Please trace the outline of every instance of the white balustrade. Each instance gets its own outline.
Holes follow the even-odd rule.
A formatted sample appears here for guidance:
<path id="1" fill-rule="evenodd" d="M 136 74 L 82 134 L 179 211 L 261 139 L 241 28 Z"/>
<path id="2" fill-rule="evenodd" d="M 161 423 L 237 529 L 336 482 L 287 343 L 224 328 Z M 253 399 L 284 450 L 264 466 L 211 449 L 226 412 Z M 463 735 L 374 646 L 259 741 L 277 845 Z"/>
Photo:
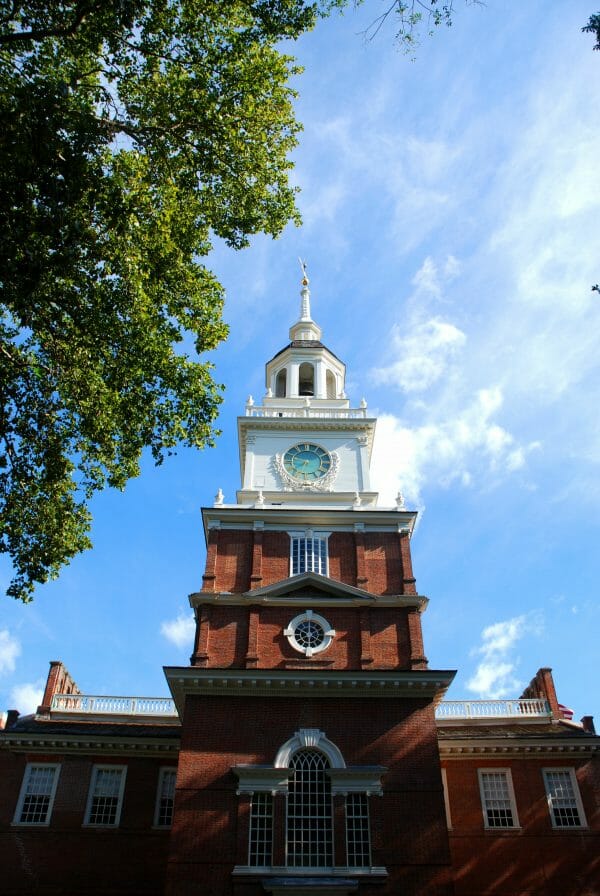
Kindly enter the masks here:
<path id="1" fill-rule="evenodd" d="M 543 699 L 508 699 L 504 700 L 442 701 L 436 708 L 436 719 L 475 719 L 488 718 L 492 719 L 505 718 L 534 718 L 547 717 L 551 714 L 547 701 Z"/>
<path id="2" fill-rule="evenodd" d="M 176 718 L 178 716 L 173 699 L 168 698 L 103 696 L 76 694 L 67 695 L 58 694 L 53 697 L 50 712 L 80 714 L 170 717 Z"/>
<path id="3" fill-rule="evenodd" d="M 277 418 L 281 417 L 290 418 L 315 418 L 338 419 L 366 419 L 367 415 L 367 408 L 344 409 L 318 408 L 312 406 L 298 407 L 270 407 L 258 406 L 251 404 L 246 404 L 246 416 L 268 418 Z"/>

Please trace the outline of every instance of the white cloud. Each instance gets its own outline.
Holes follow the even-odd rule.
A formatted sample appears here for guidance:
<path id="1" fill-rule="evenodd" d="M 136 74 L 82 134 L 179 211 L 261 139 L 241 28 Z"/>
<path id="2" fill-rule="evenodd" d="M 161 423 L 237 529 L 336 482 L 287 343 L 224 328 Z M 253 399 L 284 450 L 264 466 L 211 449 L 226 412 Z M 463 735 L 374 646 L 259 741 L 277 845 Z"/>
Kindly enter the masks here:
<path id="1" fill-rule="evenodd" d="M 451 411 L 442 417 L 436 407 L 424 410 L 425 421 L 414 426 L 391 414 L 379 415 L 371 468 L 373 485 L 379 493 L 381 504 L 392 504 L 397 491 L 401 491 L 410 504 L 421 505 L 422 491 L 427 482 L 446 487 L 456 481 L 467 487 L 484 478 L 489 485 L 489 472 L 499 477 L 509 474 L 524 464 L 527 453 L 540 447 L 538 442 L 524 446 L 517 445 L 513 436 L 492 419 L 503 404 L 502 390 L 498 387 L 478 391 L 467 406 L 456 412 Z"/>
<path id="2" fill-rule="evenodd" d="M 43 681 L 39 681 L 32 683 L 24 683 L 13 687 L 10 693 L 11 707 L 17 709 L 21 715 L 33 713 L 37 710 L 37 707 L 41 704 L 44 690 L 44 685 Z"/>
<path id="3" fill-rule="evenodd" d="M 164 621 L 161 625 L 161 634 L 169 641 L 179 648 L 184 648 L 192 645 L 195 631 L 195 622 L 193 617 L 188 614 L 180 613 L 174 620 Z"/>
<path id="4" fill-rule="evenodd" d="M 21 652 L 21 646 L 19 641 L 15 637 L 11 635 L 7 628 L 0 630 L 0 674 L 14 672 L 16 661 Z"/>
<path id="5" fill-rule="evenodd" d="M 392 335 L 392 344 L 398 360 L 388 365 L 374 370 L 372 375 L 376 382 L 393 385 L 407 392 L 426 390 L 439 381 L 446 371 L 452 358 L 465 343 L 466 337 L 462 331 L 452 324 L 435 317 L 414 325 L 407 335 L 403 337 L 401 327 L 395 326 Z"/>
<path id="6" fill-rule="evenodd" d="M 482 657 L 474 673 L 466 684 L 468 690 L 485 699 L 499 699 L 510 695 L 514 696 L 522 689 L 515 672 L 518 662 L 512 655 L 517 643 L 527 634 L 538 634 L 541 627 L 540 617 L 535 614 L 524 614 L 519 616 L 492 624 L 483 629 L 481 636 L 481 645 L 472 651 L 470 655 Z"/>

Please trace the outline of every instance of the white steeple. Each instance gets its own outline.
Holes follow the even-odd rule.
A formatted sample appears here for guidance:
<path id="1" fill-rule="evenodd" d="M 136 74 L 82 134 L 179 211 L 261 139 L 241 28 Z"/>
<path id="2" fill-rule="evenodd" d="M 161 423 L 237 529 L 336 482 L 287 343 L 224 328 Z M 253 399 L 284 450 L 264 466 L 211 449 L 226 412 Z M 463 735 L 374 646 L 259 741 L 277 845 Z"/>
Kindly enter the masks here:
<path id="1" fill-rule="evenodd" d="M 310 296 L 309 281 L 306 270 L 306 263 L 300 260 L 303 275 L 302 280 L 300 311 L 299 320 L 289 329 L 289 335 L 292 342 L 299 341 L 320 341 L 322 332 L 320 327 L 312 320 L 310 306 Z"/>
<path id="2" fill-rule="evenodd" d="M 345 508 L 361 514 L 376 505 L 378 495 L 371 491 L 369 466 L 376 420 L 368 416 L 366 401 L 362 400 L 359 407 L 351 407 L 345 392 L 345 364 L 321 342 L 321 328 L 312 320 L 309 283 L 305 264 L 301 262 L 302 274 L 299 317 L 290 329 L 290 342 L 266 363 L 265 394 L 261 404 L 248 399 L 243 417 L 238 418 L 238 426 L 242 488 L 237 493 L 238 504 L 250 507 L 289 506 Z"/>

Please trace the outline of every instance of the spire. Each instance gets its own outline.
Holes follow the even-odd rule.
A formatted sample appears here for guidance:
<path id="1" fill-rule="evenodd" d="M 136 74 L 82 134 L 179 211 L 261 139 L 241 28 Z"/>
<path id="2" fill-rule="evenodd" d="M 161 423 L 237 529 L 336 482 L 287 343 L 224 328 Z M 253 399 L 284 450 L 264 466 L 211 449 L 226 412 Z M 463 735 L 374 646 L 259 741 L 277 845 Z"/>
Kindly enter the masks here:
<path id="1" fill-rule="evenodd" d="M 301 298 L 300 315 L 299 320 L 304 321 L 311 321 L 310 304 L 310 295 L 309 284 L 310 282 L 307 273 L 307 267 L 306 262 L 299 258 L 299 261 L 303 276 L 301 281 L 302 287 L 300 294 Z"/>
<path id="2" fill-rule="evenodd" d="M 321 337 L 321 330 L 311 317 L 309 279 L 307 273 L 307 263 L 300 258 L 299 259 L 302 275 L 300 297 L 301 295 L 300 312 L 298 320 L 290 329 L 290 338 L 294 341 L 304 341 L 308 340 L 319 341 Z"/>

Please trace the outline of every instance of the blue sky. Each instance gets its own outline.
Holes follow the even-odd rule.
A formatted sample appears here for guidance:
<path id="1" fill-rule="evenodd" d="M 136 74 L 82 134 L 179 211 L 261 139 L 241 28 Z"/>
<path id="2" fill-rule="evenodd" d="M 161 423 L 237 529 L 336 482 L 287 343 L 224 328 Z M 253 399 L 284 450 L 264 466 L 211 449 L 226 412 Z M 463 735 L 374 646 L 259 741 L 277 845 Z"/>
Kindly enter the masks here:
<path id="1" fill-rule="evenodd" d="M 185 450 L 157 469 L 149 461 L 124 493 L 106 492 L 94 500 L 94 550 L 75 559 L 57 581 L 40 588 L 29 607 L 4 599 L 0 613 L 0 707 L 29 711 L 37 704 L 50 660 L 62 658 L 85 693 L 166 695 L 162 665 L 187 664 L 193 643 L 187 594 L 199 588 L 205 559 L 199 507 L 211 504 L 218 487 L 231 502 L 240 480 L 234 427 L 248 394 L 264 395 L 263 365 L 284 343 L 299 306 L 299 255 L 308 261 L 314 317 L 324 330 L 324 341 L 348 366 L 347 391 L 354 407 L 364 395 L 379 420 L 372 474 L 385 504 L 400 490 L 421 516 L 412 544 L 417 586 L 431 600 L 422 624 L 431 667 L 459 669 L 450 697 L 516 696 L 542 664 L 553 667 L 559 699 L 580 715 L 600 713 L 595 674 L 599 621 L 600 465 L 600 297 L 589 288 L 600 279 L 600 55 L 580 29 L 597 7 L 592 2 L 487 2 L 486 7 L 458 7 L 454 26 L 424 40 L 413 62 L 394 44 L 391 24 L 369 43 L 360 34 L 385 5 L 368 0 L 363 8 L 328 20 L 291 48 L 306 69 L 298 80 L 298 116 L 305 125 L 293 170 L 305 226 L 288 228 L 278 241 L 260 237 L 241 254 L 218 245 L 208 262 L 226 285 L 230 340 L 215 353 L 216 377 L 226 386 L 218 448 L 200 453 Z"/>

